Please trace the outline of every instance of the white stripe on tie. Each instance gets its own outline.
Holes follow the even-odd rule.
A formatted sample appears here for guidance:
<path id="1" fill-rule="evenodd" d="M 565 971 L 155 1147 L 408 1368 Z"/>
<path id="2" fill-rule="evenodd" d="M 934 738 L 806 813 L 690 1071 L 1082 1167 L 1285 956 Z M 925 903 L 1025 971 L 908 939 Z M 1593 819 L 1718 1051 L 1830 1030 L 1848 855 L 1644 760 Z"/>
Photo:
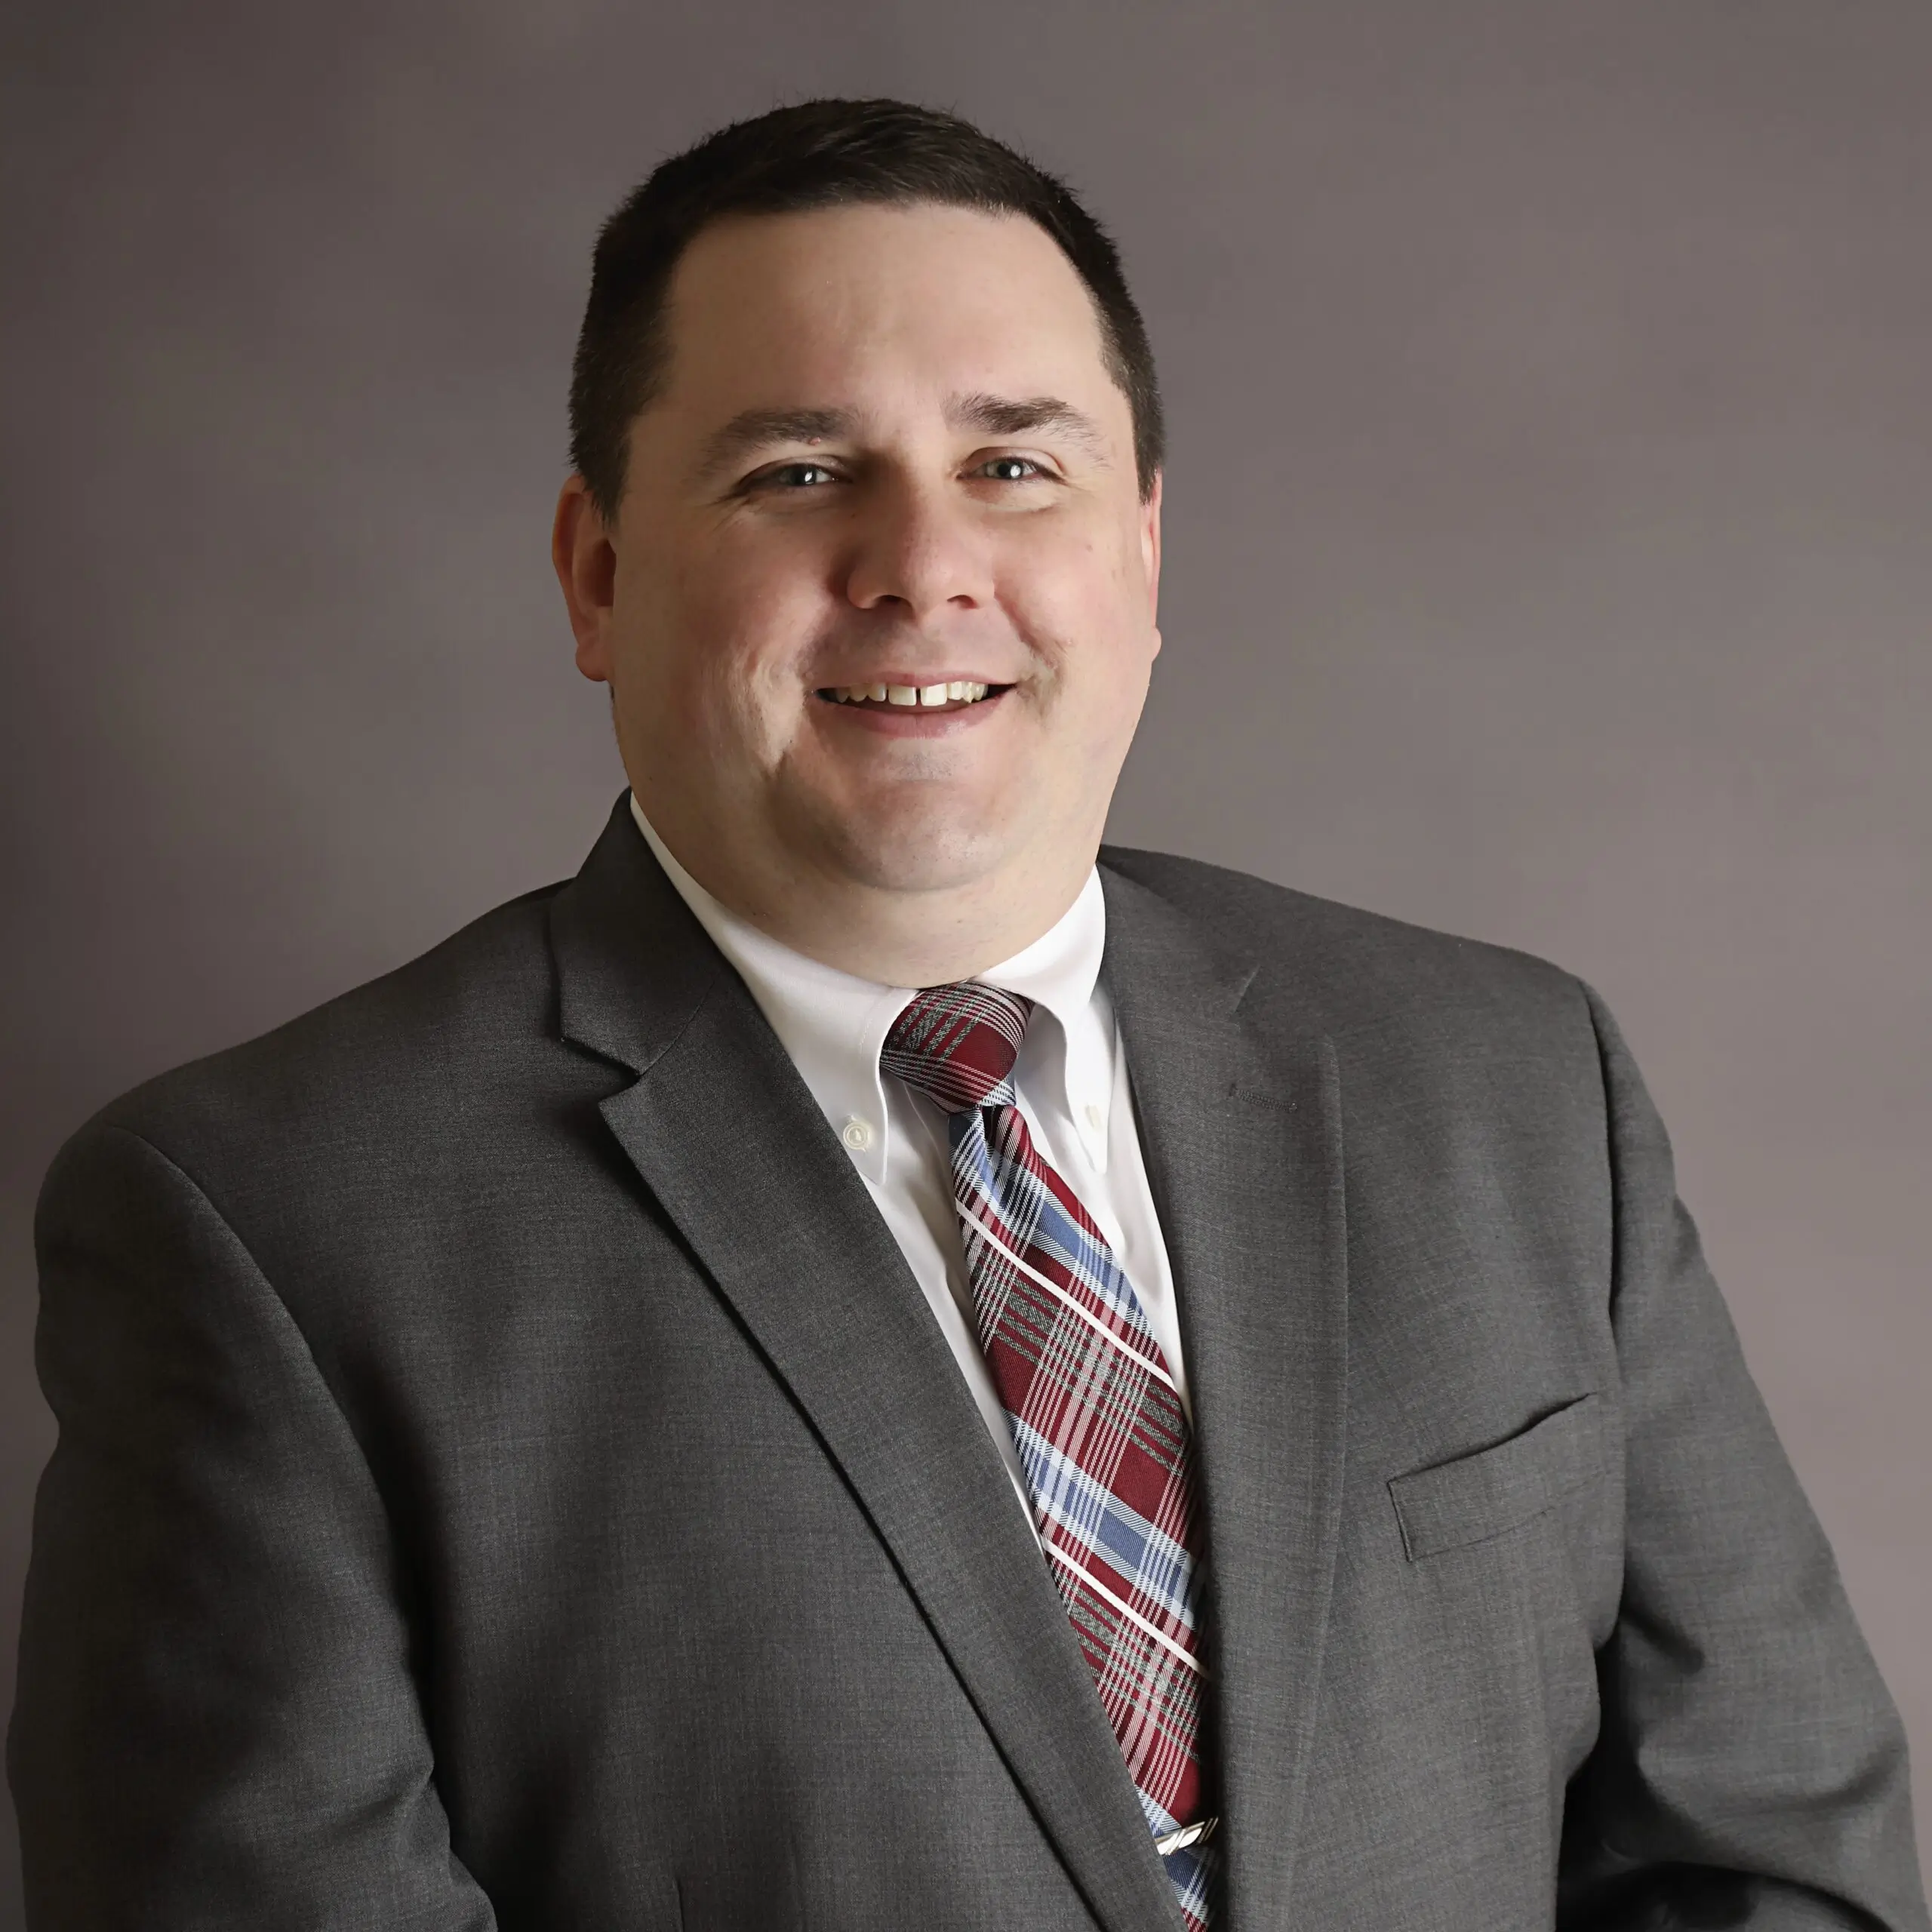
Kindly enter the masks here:
<path id="1" fill-rule="evenodd" d="M 1049 1291 L 1109 1341 L 1125 1355 L 1178 1395 L 1174 1383 L 1163 1366 L 1143 1356 L 1123 1341 L 1118 1334 L 1076 1299 L 1017 1255 L 962 1201 L 955 1198 L 955 1206 L 960 1218 L 971 1225 L 985 1241 L 1023 1275 Z"/>
<path id="2" fill-rule="evenodd" d="M 1166 1648 L 1197 1676 L 1208 1675 L 1204 1666 L 1197 1658 L 1131 1607 L 1049 1539 L 1042 1540 L 1042 1547 L 1050 1557 L 1073 1572 L 1144 1632 Z"/>

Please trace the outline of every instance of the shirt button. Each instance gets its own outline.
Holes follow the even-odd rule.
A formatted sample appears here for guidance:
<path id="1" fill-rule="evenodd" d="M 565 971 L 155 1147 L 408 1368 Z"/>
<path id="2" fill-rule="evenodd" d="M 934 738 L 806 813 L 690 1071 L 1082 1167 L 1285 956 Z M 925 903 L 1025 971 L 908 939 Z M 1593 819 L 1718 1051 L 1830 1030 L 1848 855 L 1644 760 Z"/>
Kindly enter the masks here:
<path id="1" fill-rule="evenodd" d="M 862 1152 L 869 1150 L 875 1143 L 875 1131 L 871 1124 L 854 1115 L 848 1118 L 841 1131 L 841 1137 L 844 1145 L 852 1152 Z"/>
<path id="2" fill-rule="evenodd" d="M 1103 1125 L 1102 1110 L 1097 1104 L 1089 1103 L 1084 1109 L 1084 1117 L 1088 1127 L 1097 1134 Z"/>

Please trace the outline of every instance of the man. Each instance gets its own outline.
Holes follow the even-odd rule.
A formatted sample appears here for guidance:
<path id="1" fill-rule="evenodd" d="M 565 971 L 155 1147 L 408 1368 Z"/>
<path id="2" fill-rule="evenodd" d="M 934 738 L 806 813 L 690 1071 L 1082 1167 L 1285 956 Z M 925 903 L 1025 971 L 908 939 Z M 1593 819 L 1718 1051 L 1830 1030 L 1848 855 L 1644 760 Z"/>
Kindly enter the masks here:
<path id="1" fill-rule="evenodd" d="M 1146 340 L 1109 243 L 1063 188 L 961 122 L 892 103 L 817 102 L 730 129 L 661 168 L 606 227 L 580 346 L 555 554 L 584 674 L 608 684 L 630 791 L 576 879 L 506 906 L 390 977 L 110 1107 L 63 1152 L 43 1198 L 43 1378 L 62 1433 L 41 1495 L 11 1755 L 38 1926 L 1466 1928 L 1676 1924 L 1922 1927 L 1900 1730 L 1675 1203 L 1665 1137 L 1601 1004 L 1555 968 L 1184 862 L 1098 845 L 1158 647 L 1161 419 Z"/>

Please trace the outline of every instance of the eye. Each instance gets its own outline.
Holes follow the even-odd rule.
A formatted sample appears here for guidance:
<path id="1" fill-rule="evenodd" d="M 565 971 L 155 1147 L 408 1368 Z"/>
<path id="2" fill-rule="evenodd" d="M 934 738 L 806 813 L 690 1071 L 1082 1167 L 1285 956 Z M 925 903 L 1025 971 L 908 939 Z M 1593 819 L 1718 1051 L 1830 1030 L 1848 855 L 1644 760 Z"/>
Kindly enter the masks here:
<path id="1" fill-rule="evenodd" d="M 815 489 L 838 481 L 835 473 L 826 466 L 811 460 L 800 460 L 778 465 L 752 478 L 753 487 L 775 487 L 782 490 Z"/>
<path id="2" fill-rule="evenodd" d="M 1020 482 L 1044 477 L 1047 473 L 1042 466 L 1031 459 L 1016 455 L 1003 455 L 991 459 L 980 466 L 976 473 L 1001 482 Z"/>

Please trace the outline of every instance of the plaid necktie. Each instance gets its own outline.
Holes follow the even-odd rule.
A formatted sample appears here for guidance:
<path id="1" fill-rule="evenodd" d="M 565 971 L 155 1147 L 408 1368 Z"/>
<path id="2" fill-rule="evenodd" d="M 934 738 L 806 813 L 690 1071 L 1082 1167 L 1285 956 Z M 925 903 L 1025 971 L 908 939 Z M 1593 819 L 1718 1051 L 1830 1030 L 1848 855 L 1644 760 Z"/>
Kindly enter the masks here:
<path id="1" fill-rule="evenodd" d="M 946 1111 L 953 1188 L 979 1335 L 1028 1483 L 1044 1550 L 1190 1928 L 1208 1925 L 1211 1820 L 1204 1820 L 1200 1757 L 1200 1537 L 1195 1515 L 1190 1430 L 1169 1371 L 1131 1284 L 1069 1184 L 1037 1152 L 1015 1100 L 1012 1073 L 1032 1002 L 991 987 L 966 982 L 921 991 L 889 1032 L 881 1064 Z"/>

